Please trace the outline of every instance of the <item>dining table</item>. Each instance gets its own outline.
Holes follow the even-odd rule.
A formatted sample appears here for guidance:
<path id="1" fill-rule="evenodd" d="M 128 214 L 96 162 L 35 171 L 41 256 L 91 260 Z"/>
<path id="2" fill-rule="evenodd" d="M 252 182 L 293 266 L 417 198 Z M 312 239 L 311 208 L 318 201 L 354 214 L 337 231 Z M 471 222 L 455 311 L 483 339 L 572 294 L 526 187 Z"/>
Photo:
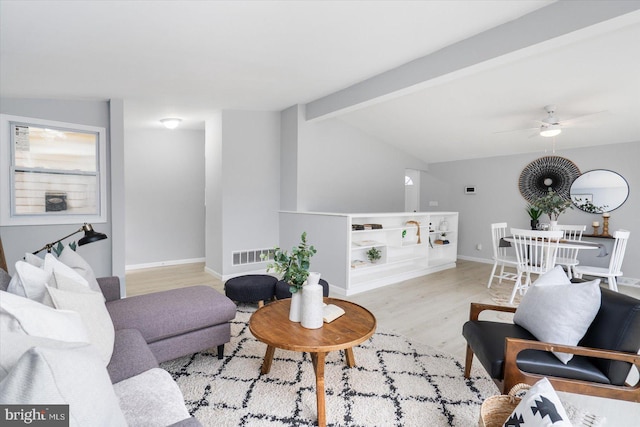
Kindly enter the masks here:
<path id="1" fill-rule="evenodd" d="M 558 248 L 574 249 L 583 250 L 599 250 L 597 257 L 604 257 L 608 256 L 608 252 L 606 247 L 604 244 L 595 242 L 580 240 L 575 240 L 561 239 L 558 243 Z M 513 242 L 513 236 L 506 236 L 502 238 L 501 237 L 499 245 L 501 247 L 511 247 Z"/>

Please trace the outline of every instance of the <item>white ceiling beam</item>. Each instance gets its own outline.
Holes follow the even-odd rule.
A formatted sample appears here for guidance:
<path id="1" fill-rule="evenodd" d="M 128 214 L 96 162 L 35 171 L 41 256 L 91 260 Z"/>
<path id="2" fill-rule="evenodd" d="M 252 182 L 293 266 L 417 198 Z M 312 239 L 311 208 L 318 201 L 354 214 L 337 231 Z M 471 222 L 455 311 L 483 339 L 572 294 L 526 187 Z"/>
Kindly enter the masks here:
<path id="1" fill-rule="evenodd" d="M 431 82 L 435 84 L 474 67 L 476 71 L 482 65 L 525 49 L 530 49 L 540 44 L 640 10 L 640 1 L 578 1 L 562 0 L 514 20 L 496 27 L 398 67 L 306 104 L 306 119 L 312 121 L 331 117 L 425 87 L 425 83 Z"/>

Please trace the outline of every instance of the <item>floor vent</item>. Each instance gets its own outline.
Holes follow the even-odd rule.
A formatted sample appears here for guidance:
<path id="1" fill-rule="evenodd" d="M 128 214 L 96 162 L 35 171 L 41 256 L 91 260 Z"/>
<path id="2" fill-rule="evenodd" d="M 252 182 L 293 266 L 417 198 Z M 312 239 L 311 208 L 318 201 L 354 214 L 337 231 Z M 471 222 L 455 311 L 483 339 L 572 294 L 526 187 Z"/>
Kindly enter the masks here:
<path id="1" fill-rule="evenodd" d="M 272 248 L 267 249 L 259 249 L 240 251 L 236 251 L 232 252 L 232 265 L 241 265 L 258 263 L 265 262 L 273 260 L 274 253 Z M 265 259 L 262 259 L 262 255 L 264 255 Z"/>

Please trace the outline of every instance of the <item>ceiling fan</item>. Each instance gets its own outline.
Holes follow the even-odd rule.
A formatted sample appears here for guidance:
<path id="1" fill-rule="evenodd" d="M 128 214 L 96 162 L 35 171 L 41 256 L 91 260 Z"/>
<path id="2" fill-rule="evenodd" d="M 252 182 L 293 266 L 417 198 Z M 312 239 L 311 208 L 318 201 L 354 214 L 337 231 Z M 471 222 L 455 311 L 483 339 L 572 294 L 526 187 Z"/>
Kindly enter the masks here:
<path id="1" fill-rule="evenodd" d="M 552 104 L 544 106 L 547 116 L 541 120 L 535 120 L 536 123 L 539 123 L 539 127 L 532 128 L 518 129 L 509 131 L 495 132 L 500 133 L 537 129 L 539 132 L 531 136 L 531 137 L 539 135 L 545 137 L 553 137 L 558 135 L 562 132 L 563 128 L 572 126 L 576 122 L 582 120 L 587 117 L 590 117 L 605 112 L 606 110 L 596 112 L 571 118 L 566 120 L 560 120 L 556 115 L 556 106 Z"/>

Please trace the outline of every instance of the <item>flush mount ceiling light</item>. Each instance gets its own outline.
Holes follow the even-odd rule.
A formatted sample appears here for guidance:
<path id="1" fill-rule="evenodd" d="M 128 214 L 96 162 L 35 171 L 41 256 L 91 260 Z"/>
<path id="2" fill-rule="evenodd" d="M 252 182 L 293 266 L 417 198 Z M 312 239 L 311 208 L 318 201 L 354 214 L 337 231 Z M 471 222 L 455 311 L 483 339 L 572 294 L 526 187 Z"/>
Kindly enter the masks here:
<path id="1" fill-rule="evenodd" d="M 178 118 L 164 118 L 166 119 L 161 119 L 160 122 L 168 129 L 174 129 L 180 124 L 182 120 Z"/>

